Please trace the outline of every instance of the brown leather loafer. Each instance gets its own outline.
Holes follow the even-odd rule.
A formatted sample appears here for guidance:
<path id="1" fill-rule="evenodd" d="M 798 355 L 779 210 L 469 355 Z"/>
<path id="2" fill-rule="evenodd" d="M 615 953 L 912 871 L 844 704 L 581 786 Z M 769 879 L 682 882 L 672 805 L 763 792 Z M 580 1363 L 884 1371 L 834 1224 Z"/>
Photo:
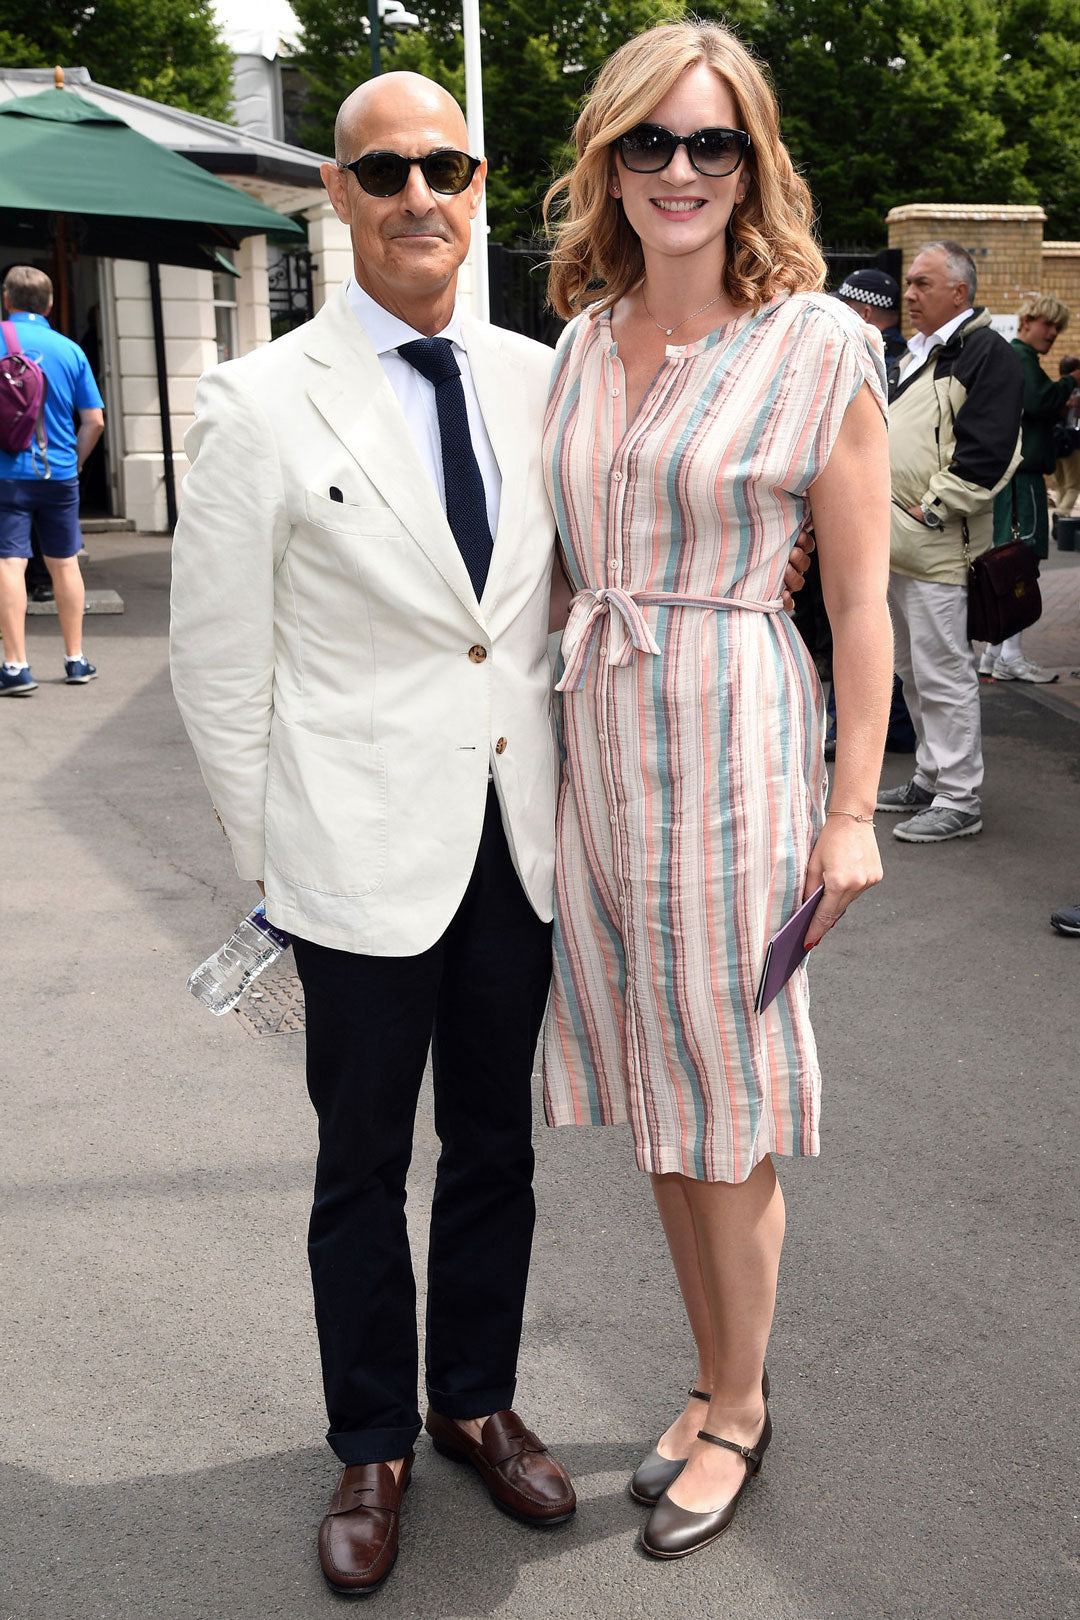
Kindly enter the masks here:
<path id="1" fill-rule="evenodd" d="M 455 1422 L 429 1409 L 424 1424 L 438 1452 L 452 1460 L 469 1463 L 476 1469 L 498 1508 L 527 1524 L 549 1526 L 566 1522 L 576 1510 L 576 1496 L 567 1472 L 513 1411 L 505 1410 L 488 1417 L 478 1442 Z"/>
<path id="2" fill-rule="evenodd" d="M 399 1516 L 402 1496 L 409 1482 L 414 1454 L 411 1450 L 405 1458 L 399 1481 L 387 1463 L 362 1464 L 345 1467 L 328 1511 L 321 1524 L 318 1539 L 320 1562 L 326 1581 L 335 1592 L 346 1597 L 362 1597 L 376 1590 L 388 1576 L 397 1557 Z"/>

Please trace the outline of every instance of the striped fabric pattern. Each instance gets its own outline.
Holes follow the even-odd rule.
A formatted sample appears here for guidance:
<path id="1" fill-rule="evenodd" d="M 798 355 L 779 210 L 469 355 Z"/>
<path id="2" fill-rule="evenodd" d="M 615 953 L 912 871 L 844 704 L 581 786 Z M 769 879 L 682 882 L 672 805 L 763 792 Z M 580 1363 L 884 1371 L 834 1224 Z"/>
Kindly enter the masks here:
<path id="1" fill-rule="evenodd" d="M 583 597 L 563 644 L 575 674 L 562 698 L 563 766 L 557 824 L 555 977 L 545 1036 L 545 1104 L 549 1125 L 630 1122 L 641 1170 L 741 1182 L 766 1153 L 817 1154 L 820 1079 L 803 968 L 763 1017 L 752 1010 L 767 940 L 800 903 L 809 853 L 822 823 L 825 786 L 822 695 L 812 662 L 787 615 L 773 611 L 790 548 L 806 516 L 805 492 L 826 463 L 847 406 L 865 381 L 884 411 L 885 383 L 880 343 L 845 306 L 820 294 L 780 297 L 690 346 L 672 346 L 631 423 L 627 423 L 622 370 L 607 314 L 571 322 L 559 346 L 545 426 L 545 467 L 569 576 Z M 663 598 L 745 599 L 748 609 Z M 627 634 L 629 612 L 642 614 L 646 633 Z M 591 646 L 580 648 L 586 618 Z"/>

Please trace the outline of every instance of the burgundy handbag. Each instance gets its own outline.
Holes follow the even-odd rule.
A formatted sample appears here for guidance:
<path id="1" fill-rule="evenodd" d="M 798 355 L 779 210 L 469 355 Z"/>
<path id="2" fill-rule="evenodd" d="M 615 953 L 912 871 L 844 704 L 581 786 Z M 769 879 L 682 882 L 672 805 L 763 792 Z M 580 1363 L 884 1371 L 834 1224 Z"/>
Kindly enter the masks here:
<path id="1" fill-rule="evenodd" d="M 1017 536 L 1015 489 L 1013 499 L 1014 520 L 1012 540 L 971 560 L 969 552 L 967 523 L 963 525 L 964 556 L 969 568 L 967 632 L 969 639 L 996 645 L 1029 627 L 1040 618 L 1042 611 L 1038 561 L 1032 549 Z"/>

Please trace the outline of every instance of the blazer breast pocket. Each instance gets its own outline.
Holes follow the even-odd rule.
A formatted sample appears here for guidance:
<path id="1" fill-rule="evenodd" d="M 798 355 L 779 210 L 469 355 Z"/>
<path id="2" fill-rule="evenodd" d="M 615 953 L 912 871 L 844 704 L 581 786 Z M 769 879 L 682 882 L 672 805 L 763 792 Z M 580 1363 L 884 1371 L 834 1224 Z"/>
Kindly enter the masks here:
<path id="1" fill-rule="evenodd" d="M 346 497 L 341 501 L 333 500 L 329 496 L 310 490 L 305 490 L 305 511 L 307 520 L 319 527 L 333 532 L 388 539 L 401 537 L 404 531 L 397 515 L 386 505 L 350 503 Z"/>

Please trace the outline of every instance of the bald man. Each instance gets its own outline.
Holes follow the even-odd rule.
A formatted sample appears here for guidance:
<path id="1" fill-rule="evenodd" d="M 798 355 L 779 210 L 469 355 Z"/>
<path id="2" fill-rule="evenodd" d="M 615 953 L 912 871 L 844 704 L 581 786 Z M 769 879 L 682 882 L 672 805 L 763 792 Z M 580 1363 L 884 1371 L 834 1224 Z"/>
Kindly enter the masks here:
<path id="1" fill-rule="evenodd" d="M 397 1553 L 399 1512 L 418 1437 L 416 1296 L 403 1208 L 417 1097 L 430 1047 L 440 1156 L 430 1216 L 426 1328 L 427 1429 L 440 1453 L 473 1466 L 498 1506 L 535 1527 L 565 1523 L 577 1505 L 568 1475 L 511 1409 L 532 1232 L 531 1072 L 549 982 L 555 771 L 546 647 L 554 526 L 540 468 L 540 427 L 551 363 L 549 349 L 461 312 L 454 296 L 486 170 L 469 152 L 462 112 L 443 90 L 417 75 L 394 72 L 360 87 L 342 106 L 324 184 L 353 241 L 353 276 L 308 325 L 203 378 L 186 447 L 191 463 L 174 549 L 172 672 L 177 700 L 241 876 L 264 885 L 268 918 L 291 935 L 306 1000 L 308 1085 L 320 1128 L 309 1250 L 331 1445 L 344 1468 L 318 1539 L 325 1579 L 341 1594 L 369 1593 L 388 1575 Z"/>

